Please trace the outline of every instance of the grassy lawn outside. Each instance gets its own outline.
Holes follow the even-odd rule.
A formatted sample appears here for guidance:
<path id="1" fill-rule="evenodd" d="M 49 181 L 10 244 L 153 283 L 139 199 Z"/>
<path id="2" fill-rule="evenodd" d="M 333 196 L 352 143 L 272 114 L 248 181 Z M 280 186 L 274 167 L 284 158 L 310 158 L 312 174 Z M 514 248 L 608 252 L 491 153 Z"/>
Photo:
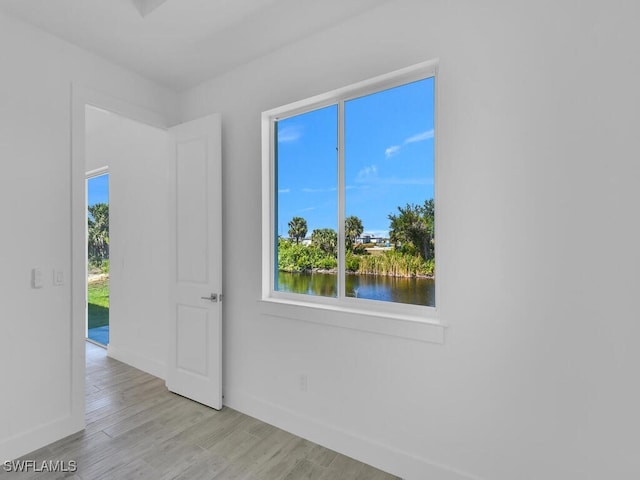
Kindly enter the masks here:
<path id="1" fill-rule="evenodd" d="M 92 281 L 88 285 L 88 329 L 109 325 L 109 277 L 108 276 Z"/>

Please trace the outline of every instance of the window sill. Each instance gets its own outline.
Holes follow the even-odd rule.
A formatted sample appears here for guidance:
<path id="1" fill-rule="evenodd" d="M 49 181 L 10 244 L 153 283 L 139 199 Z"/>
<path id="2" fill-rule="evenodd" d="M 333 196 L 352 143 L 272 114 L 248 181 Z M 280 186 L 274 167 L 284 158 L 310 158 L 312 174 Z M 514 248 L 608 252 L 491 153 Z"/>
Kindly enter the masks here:
<path id="1" fill-rule="evenodd" d="M 269 297 L 261 299 L 262 309 L 261 315 L 302 321 L 367 332 L 430 343 L 443 344 L 446 326 L 434 321 L 416 317 L 378 312 L 348 307 L 320 304 L 280 298 Z"/>

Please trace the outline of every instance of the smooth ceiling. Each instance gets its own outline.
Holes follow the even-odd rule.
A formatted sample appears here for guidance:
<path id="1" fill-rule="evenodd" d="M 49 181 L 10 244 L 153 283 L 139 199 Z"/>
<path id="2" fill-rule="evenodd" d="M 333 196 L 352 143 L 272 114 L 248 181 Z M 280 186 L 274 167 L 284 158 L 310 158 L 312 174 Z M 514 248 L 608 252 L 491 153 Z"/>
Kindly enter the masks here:
<path id="1" fill-rule="evenodd" d="M 391 0 L 0 0 L 0 11 L 97 54 L 113 62 L 178 91 L 192 87 L 294 41 L 322 30 Z"/>

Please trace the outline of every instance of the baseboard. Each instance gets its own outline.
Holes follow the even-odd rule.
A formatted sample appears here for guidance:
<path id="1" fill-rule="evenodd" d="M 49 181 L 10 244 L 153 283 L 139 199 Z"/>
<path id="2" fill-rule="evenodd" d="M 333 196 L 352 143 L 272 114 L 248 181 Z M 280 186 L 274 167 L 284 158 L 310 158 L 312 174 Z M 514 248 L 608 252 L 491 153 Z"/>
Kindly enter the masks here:
<path id="1" fill-rule="evenodd" d="M 431 480 L 482 480 L 478 477 L 400 450 L 319 420 L 236 390 L 224 388 L 224 405 L 273 425 L 296 435 L 397 476 L 406 480 L 423 480 L 427 478 Z"/>
<path id="2" fill-rule="evenodd" d="M 81 422 L 71 416 L 66 416 L 61 418 L 27 431 L 0 441 L 0 462 L 4 462 L 8 460 L 15 460 L 44 447 L 56 441 L 78 432 L 84 429 L 84 416 Z"/>
<path id="3" fill-rule="evenodd" d="M 123 348 L 115 347 L 110 343 L 107 348 L 107 355 L 112 358 L 164 380 L 166 379 L 166 365 L 163 363 L 156 360 L 150 359 L 135 352 Z"/>

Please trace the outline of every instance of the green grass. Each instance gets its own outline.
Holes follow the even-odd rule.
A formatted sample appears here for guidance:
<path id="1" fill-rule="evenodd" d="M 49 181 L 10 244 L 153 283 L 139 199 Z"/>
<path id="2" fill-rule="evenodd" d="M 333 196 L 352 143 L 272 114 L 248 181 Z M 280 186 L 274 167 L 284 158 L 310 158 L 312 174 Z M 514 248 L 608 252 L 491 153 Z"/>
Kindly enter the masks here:
<path id="1" fill-rule="evenodd" d="M 88 285 L 88 329 L 104 326 L 109 324 L 109 279 L 107 276 L 106 278 L 98 281 L 92 282 Z"/>

